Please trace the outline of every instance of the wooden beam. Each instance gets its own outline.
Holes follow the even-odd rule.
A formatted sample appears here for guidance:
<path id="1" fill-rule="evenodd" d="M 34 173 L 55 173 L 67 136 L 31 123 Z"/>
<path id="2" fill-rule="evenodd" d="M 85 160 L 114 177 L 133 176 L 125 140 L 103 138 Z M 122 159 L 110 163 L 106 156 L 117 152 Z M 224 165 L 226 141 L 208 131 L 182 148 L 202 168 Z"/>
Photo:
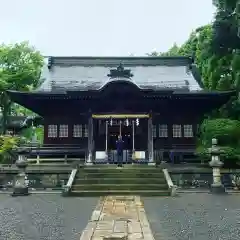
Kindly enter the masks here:
<path id="1" fill-rule="evenodd" d="M 92 114 L 92 118 L 99 119 L 117 118 L 118 119 L 133 118 L 149 118 L 149 114 Z"/>

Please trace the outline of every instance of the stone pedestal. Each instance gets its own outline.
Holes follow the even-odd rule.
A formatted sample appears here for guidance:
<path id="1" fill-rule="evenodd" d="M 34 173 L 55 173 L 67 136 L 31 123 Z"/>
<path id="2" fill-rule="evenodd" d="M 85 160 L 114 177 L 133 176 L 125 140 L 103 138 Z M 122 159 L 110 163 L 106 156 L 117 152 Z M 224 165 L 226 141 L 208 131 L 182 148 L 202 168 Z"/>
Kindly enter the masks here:
<path id="1" fill-rule="evenodd" d="M 28 190 L 28 186 L 26 183 L 26 175 L 25 170 L 27 166 L 27 160 L 26 156 L 28 152 L 27 150 L 21 149 L 19 150 L 18 151 L 18 159 L 16 162 L 16 164 L 19 170 L 19 172 L 15 179 L 12 196 L 14 197 L 17 196 L 26 196 L 30 194 Z"/>
<path id="2" fill-rule="evenodd" d="M 213 184 L 211 186 L 211 192 L 214 193 L 225 193 L 225 188 L 222 183 L 221 180 L 221 176 L 220 167 L 221 167 L 223 163 L 221 162 L 212 162 L 212 161 L 208 164 L 213 167 Z"/>
<path id="3" fill-rule="evenodd" d="M 85 164 L 85 165 L 89 166 L 93 165 L 92 157 L 92 153 L 89 153 L 87 160 Z"/>
<path id="4" fill-rule="evenodd" d="M 211 186 L 211 192 L 214 193 L 225 193 L 225 188 L 222 183 L 221 178 L 221 174 L 220 170 L 223 164 L 224 163 L 220 161 L 220 155 L 221 151 L 220 150 L 217 146 L 217 139 L 212 139 L 212 146 L 209 150 L 211 154 L 211 160 L 209 163 L 213 170 L 213 183 Z"/>
<path id="5" fill-rule="evenodd" d="M 226 194 L 225 187 L 221 184 L 212 184 L 211 187 L 211 193 L 218 194 Z"/>
<path id="6" fill-rule="evenodd" d="M 15 184 L 13 188 L 13 191 L 12 196 L 25 196 L 29 195 L 28 187 L 25 183 L 26 179 L 25 181 L 25 177 L 26 175 L 21 173 L 19 175 L 18 173 Z"/>

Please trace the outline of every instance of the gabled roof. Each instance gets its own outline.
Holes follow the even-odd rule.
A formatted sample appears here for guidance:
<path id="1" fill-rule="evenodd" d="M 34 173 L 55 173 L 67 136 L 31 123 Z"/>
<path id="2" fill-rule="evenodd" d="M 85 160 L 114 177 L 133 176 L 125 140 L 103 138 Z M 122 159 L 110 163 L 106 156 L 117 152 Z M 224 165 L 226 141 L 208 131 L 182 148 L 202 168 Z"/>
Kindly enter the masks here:
<path id="1" fill-rule="evenodd" d="M 49 57 L 48 62 L 44 67 L 42 76 L 46 79 L 37 91 L 55 92 L 74 91 L 79 91 L 98 90 L 102 88 L 111 81 L 123 80 L 123 78 L 111 78 L 108 76 L 111 70 L 116 69 L 121 63 L 125 70 L 131 70 L 132 76 L 128 78 L 124 77 L 125 81 L 130 81 L 138 87 L 142 89 L 163 90 L 173 90 L 179 92 L 197 91 L 202 90 L 201 81 L 196 66 L 192 64 L 192 59 L 187 57 Z"/>

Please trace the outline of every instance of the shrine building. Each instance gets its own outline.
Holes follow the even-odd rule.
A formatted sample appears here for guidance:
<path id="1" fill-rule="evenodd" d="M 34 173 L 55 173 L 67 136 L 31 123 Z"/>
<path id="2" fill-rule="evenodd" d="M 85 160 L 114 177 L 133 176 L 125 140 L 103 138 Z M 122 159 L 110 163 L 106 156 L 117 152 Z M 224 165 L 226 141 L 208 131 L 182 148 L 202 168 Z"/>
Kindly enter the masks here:
<path id="1" fill-rule="evenodd" d="M 39 89 L 31 92 L 7 91 L 13 101 L 36 113 L 44 119 L 44 145 L 38 149 L 38 154 L 44 153 L 47 148 L 51 155 L 72 154 L 79 157 L 84 157 L 89 164 L 100 161 L 114 162 L 117 136 L 121 135 L 124 141 L 124 161 L 129 162 L 141 160 L 153 165 L 157 158 L 168 158 L 170 151 L 178 152 L 183 158 L 195 153 L 198 128 L 205 114 L 224 105 L 234 93 L 228 92 L 204 91 L 202 80 L 197 67 L 191 58 L 185 57 L 49 57 L 47 66 L 45 66 L 45 80 Z"/>

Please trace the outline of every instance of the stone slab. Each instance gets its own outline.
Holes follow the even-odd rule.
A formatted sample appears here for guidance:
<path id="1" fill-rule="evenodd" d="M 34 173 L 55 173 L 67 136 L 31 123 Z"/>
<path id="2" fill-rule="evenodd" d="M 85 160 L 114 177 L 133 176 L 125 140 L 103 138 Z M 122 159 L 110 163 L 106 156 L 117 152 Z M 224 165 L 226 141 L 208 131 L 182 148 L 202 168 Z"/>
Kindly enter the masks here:
<path id="1" fill-rule="evenodd" d="M 93 212 L 92 217 L 82 235 L 80 239 L 83 240 L 123 240 L 127 239 L 134 240 L 154 240 L 152 232 L 149 225 L 143 205 L 139 196 L 107 196 L 100 199 L 97 205 L 95 210 Z"/>
<path id="2" fill-rule="evenodd" d="M 128 240 L 128 238 L 127 234 L 117 233 L 116 233 L 112 234 L 113 235 L 103 237 L 103 240 Z"/>

